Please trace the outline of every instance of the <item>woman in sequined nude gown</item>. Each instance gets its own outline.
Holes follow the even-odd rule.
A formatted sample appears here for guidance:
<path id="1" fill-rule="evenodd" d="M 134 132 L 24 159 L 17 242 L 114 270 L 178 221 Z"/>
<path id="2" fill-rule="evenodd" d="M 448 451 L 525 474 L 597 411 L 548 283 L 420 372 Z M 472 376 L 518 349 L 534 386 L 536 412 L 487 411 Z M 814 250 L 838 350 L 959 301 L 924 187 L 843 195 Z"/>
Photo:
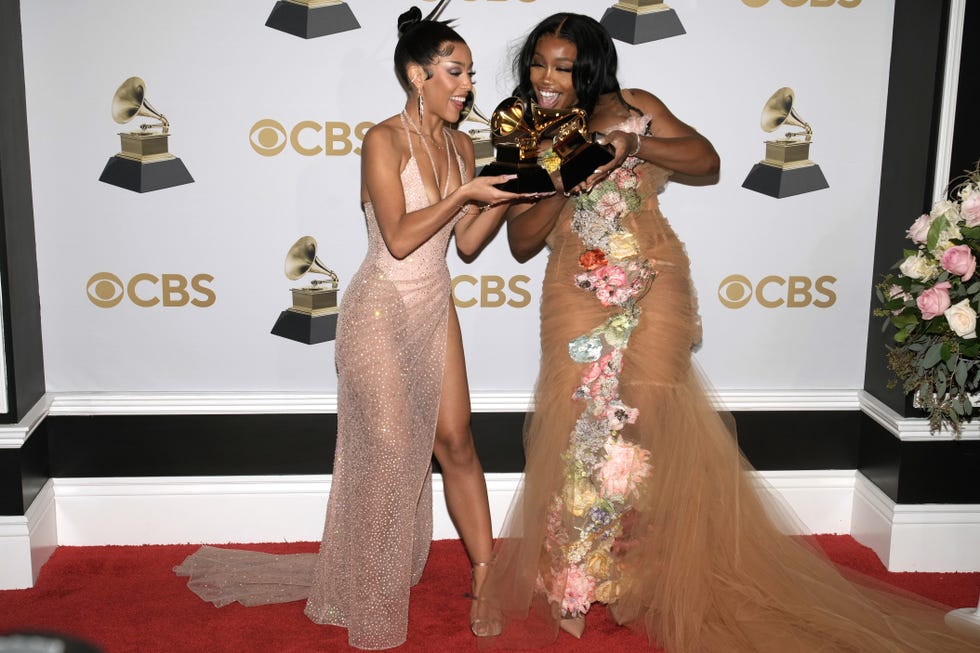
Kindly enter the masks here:
<path id="1" fill-rule="evenodd" d="M 409 590 L 420 578 L 428 553 L 432 531 L 431 457 L 435 454 L 442 470 L 449 510 L 474 565 L 489 562 L 492 544 L 486 485 L 469 428 L 469 398 L 459 325 L 451 298 L 446 253 L 451 236 L 462 254 L 474 254 L 498 226 L 507 202 L 520 196 L 493 187 L 511 177 L 474 177 L 474 156 L 471 138 L 446 126 L 457 122 L 472 85 L 472 56 L 463 39 L 444 22 L 424 19 L 416 7 L 399 20 L 400 38 L 395 51 L 395 70 L 408 95 L 404 110 L 368 130 L 362 148 L 362 197 L 369 235 L 368 254 L 343 295 L 336 345 L 338 377 L 338 440 L 323 540 L 305 613 L 314 621 L 348 627 L 351 645 L 367 649 L 390 648 L 406 638 Z M 478 594 L 487 568 L 476 565 L 474 594 Z M 470 623 L 476 635 L 486 634 L 487 625 L 476 620 Z"/>
<path id="2" fill-rule="evenodd" d="M 408 96 L 403 111 L 369 129 L 363 142 L 361 195 L 368 231 L 368 253 L 342 297 L 335 350 L 338 375 L 338 436 L 325 527 L 319 554 L 274 555 L 204 546 L 175 569 L 201 597 L 220 606 L 236 601 L 250 606 L 307 599 L 305 614 L 314 622 L 346 627 L 350 645 L 364 649 L 395 648 L 407 639 L 409 588 L 418 582 L 427 559 L 432 533 L 431 459 L 434 453 L 441 467 L 449 512 L 473 564 L 473 596 L 479 596 L 493 545 L 485 479 L 469 431 L 470 405 L 459 324 L 451 298 L 446 253 L 451 237 L 462 254 L 474 254 L 499 225 L 508 201 L 525 197 L 496 189 L 511 176 L 474 177 L 474 153 L 471 138 L 447 126 L 457 122 L 472 85 L 472 56 L 467 44 L 448 24 L 435 20 L 448 0 L 441 0 L 426 18 L 414 7 L 399 18 L 399 39 L 394 56 L 396 73 Z M 478 637 L 496 633 L 500 622 L 479 618 L 474 600 L 469 626 Z"/>
<path id="3" fill-rule="evenodd" d="M 552 643 L 560 628 L 581 637 L 591 603 L 604 602 L 616 620 L 645 632 L 651 644 L 671 653 L 953 651 L 978 650 L 943 627 L 943 609 L 859 578 L 847 578 L 804 538 L 783 535 L 799 529 L 792 515 L 759 494 L 745 477 L 749 467 L 737 447 L 730 418 L 714 410 L 690 351 L 701 335 L 685 250 L 657 206 L 671 171 L 706 176 L 718 171 L 719 159 L 710 143 L 647 91 L 619 89 L 615 46 L 599 23 L 586 16 L 559 13 L 544 20 L 530 34 L 515 62 L 518 95 L 550 108 L 578 106 L 589 112 L 589 127 L 616 150 L 614 160 L 570 192 L 510 207 L 507 232 L 514 256 L 524 261 L 546 245 L 550 249 L 541 300 L 541 362 L 533 412 L 526 425 L 526 475 L 498 540 L 480 608 L 504 622 L 503 635 L 480 642 L 488 647 L 527 648 Z"/>

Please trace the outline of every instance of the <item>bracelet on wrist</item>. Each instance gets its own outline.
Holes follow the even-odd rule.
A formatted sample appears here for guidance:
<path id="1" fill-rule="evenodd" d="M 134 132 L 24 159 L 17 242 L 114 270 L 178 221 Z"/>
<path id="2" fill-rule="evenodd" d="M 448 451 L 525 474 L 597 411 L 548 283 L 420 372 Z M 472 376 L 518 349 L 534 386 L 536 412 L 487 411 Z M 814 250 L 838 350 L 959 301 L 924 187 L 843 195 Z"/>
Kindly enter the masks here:
<path id="1" fill-rule="evenodd" d="M 638 134 L 633 134 L 636 138 L 636 144 L 632 151 L 627 156 L 636 156 L 640 150 L 641 144 L 641 136 Z"/>

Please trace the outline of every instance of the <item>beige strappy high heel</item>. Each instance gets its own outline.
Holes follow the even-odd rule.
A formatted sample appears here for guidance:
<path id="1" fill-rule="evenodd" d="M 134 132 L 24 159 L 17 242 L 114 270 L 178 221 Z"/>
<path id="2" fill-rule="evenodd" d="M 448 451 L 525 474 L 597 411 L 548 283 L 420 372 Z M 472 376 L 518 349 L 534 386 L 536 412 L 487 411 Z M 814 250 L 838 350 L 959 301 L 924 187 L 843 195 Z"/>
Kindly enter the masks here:
<path id="1" fill-rule="evenodd" d="M 468 593 L 468 597 L 473 600 L 470 613 L 470 628 L 474 635 L 478 637 L 491 637 L 499 635 L 502 631 L 502 621 L 499 614 L 487 616 L 488 615 L 480 615 L 481 609 L 481 602 L 485 599 L 475 593 L 475 568 L 480 567 L 489 567 L 491 562 L 473 562 L 471 573 L 474 591 Z M 473 617 L 473 608 L 476 608 L 477 616 Z"/>

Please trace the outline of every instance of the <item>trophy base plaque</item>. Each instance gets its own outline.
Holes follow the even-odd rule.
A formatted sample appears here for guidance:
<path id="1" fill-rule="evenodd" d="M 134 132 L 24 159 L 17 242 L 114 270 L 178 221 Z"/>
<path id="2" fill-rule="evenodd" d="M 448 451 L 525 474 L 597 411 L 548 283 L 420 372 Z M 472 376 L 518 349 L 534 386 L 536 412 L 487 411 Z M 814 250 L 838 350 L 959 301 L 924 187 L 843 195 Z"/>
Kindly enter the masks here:
<path id="1" fill-rule="evenodd" d="M 556 190 L 553 182 L 548 172 L 536 163 L 524 165 L 517 165 L 493 161 L 483 166 L 478 176 L 491 176 L 511 174 L 517 174 L 516 178 L 494 186 L 508 192 L 519 193 L 550 193 Z"/>
<path id="2" fill-rule="evenodd" d="M 685 34 L 686 32 L 675 11 L 664 6 L 648 11 L 638 11 L 634 9 L 625 9 L 617 4 L 606 10 L 600 22 L 607 30 L 612 38 L 631 44 L 639 44 Z"/>
<path id="3" fill-rule="evenodd" d="M 281 312 L 270 333 L 275 335 L 306 344 L 315 344 L 335 340 L 338 316 L 336 312 L 328 314 L 315 316 L 288 309 Z"/>
<path id="4" fill-rule="evenodd" d="M 140 193 L 158 190 L 194 182 L 180 158 L 173 157 L 151 162 L 144 162 L 123 156 L 117 155 L 109 159 L 98 180 L 109 184 Z"/>
<path id="5" fill-rule="evenodd" d="M 317 2 L 310 0 L 299 2 L 288 0 L 278 0 L 267 20 L 266 26 L 300 37 L 308 39 L 361 28 L 348 5 L 342 2 Z"/>
<path id="6" fill-rule="evenodd" d="M 580 150 L 572 157 L 563 160 L 559 169 L 563 188 L 567 190 L 573 188 L 586 179 L 599 167 L 613 160 L 614 154 L 605 147 L 595 144 L 591 144 Z"/>
<path id="7" fill-rule="evenodd" d="M 828 188 L 830 188 L 819 166 L 814 163 L 795 167 L 783 168 L 761 162 L 754 165 L 743 183 L 742 187 L 776 198 L 782 198 Z"/>

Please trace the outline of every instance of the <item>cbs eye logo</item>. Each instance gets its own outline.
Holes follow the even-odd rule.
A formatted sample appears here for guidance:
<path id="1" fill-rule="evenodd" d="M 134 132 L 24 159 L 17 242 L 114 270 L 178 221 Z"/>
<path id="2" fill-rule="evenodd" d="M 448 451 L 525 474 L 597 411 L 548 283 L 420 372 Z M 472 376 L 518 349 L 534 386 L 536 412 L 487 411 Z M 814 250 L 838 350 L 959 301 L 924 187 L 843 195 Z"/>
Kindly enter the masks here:
<path id="1" fill-rule="evenodd" d="M 789 7 L 800 7 L 809 3 L 811 7 L 828 7 L 837 4 L 844 8 L 853 8 L 860 4 L 861 0 L 779 0 L 785 5 Z M 743 4 L 752 8 L 759 8 L 769 3 L 771 0 L 742 0 Z"/>
<path id="2" fill-rule="evenodd" d="M 149 273 L 138 273 L 124 283 L 117 275 L 109 272 L 99 272 L 90 277 L 86 285 L 86 292 L 89 300 L 96 306 L 103 308 L 111 308 L 117 306 L 126 298 L 137 306 L 145 308 L 161 305 L 167 307 L 181 307 L 189 304 L 202 308 L 214 305 L 216 298 L 214 291 L 208 286 L 215 278 L 209 274 L 198 274 L 190 278 L 180 274 L 163 274 L 159 277 Z"/>
<path id="3" fill-rule="evenodd" d="M 739 309 L 749 304 L 753 299 L 765 308 L 776 308 L 784 306 L 788 308 L 801 308 L 811 306 L 818 308 L 829 308 L 836 303 L 837 295 L 830 286 L 838 281 L 834 276 L 825 275 L 812 279 L 806 276 L 790 276 L 786 278 L 775 275 L 764 276 L 754 287 L 750 279 L 740 274 L 733 274 L 722 280 L 718 289 L 718 298 L 723 305 L 731 309 Z"/>
<path id="4" fill-rule="evenodd" d="M 343 156 L 353 153 L 360 156 L 361 151 L 359 145 L 367 131 L 375 123 L 361 122 L 352 127 L 348 123 L 331 121 L 319 122 L 307 120 L 298 122 L 289 129 L 276 120 L 267 118 L 257 121 L 251 128 L 249 134 L 249 142 L 253 150 L 261 156 L 272 157 L 280 154 L 289 146 L 297 153 L 304 156 Z"/>

